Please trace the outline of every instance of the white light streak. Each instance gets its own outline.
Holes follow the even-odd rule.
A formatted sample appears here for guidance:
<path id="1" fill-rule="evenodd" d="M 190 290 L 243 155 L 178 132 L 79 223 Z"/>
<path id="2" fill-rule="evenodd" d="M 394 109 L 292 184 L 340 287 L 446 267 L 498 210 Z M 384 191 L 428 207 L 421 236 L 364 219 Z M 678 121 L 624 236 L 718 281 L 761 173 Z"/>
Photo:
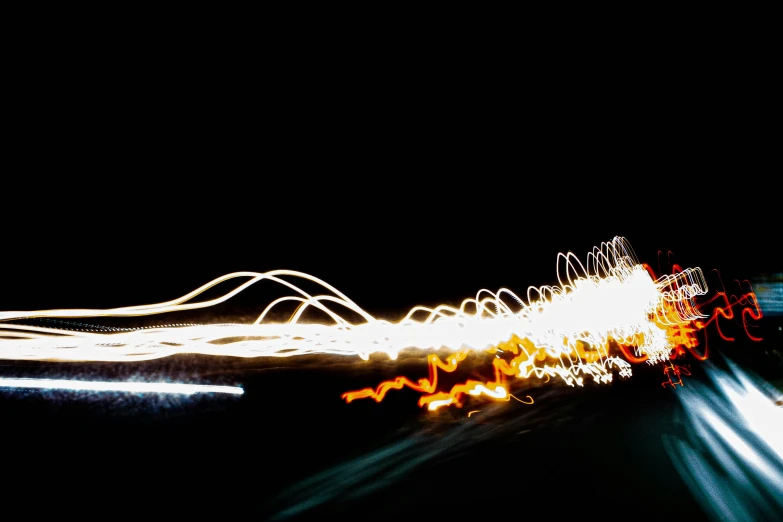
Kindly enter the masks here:
<path id="1" fill-rule="evenodd" d="M 483 288 L 457 306 L 413 307 L 399 323 L 376 318 L 329 284 L 309 274 L 295 271 L 238 272 L 222 276 L 179 298 L 166 302 L 109 309 L 72 309 L 0 312 L 0 359 L 69 362 L 106 361 L 141 361 L 183 354 L 251 358 L 327 354 L 352 356 L 367 360 L 374 354 L 384 354 L 393 360 L 405 349 L 457 352 L 499 350 L 512 359 L 507 367 L 496 366 L 505 374 L 519 378 L 559 376 L 569 385 L 582 385 L 586 375 L 600 383 L 611 382 L 614 369 L 623 377 L 631 376 L 631 363 L 608 353 L 612 343 L 632 347 L 651 363 L 666 361 L 675 346 L 666 329 L 702 317 L 693 300 L 708 291 L 700 268 L 688 269 L 657 279 L 638 261 L 628 242 L 620 236 L 590 251 L 585 265 L 573 253 L 559 254 L 556 274 L 559 285 L 528 288 L 526 300 L 504 287 L 495 292 Z M 87 323 L 82 331 L 56 327 L 57 318 L 115 318 L 172 313 L 212 307 L 263 281 L 273 282 L 294 293 L 270 302 L 256 319 L 249 323 L 153 326 L 133 329 L 93 327 Z M 248 280 L 220 297 L 198 302 L 193 299 L 220 283 L 243 278 Z M 270 321 L 272 309 L 277 312 L 286 304 L 296 307 L 287 321 Z M 318 288 L 317 293 L 308 292 L 288 281 L 292 278 Z M 56 319 L 47 325 L 25 324 L 33 319 Z M 487 386 L 481 393 L 492 396 L 502 393 Z M 341 312 L 361 320 L 351 323 Z M 428 390 L 432 382 L 421 387 Z"/>
<path id="2" fill-rule="evenodd" d="M 119 382 L 57 379 L 15 378 L 0 378 L 0 388 L 53 389 L 75 391 L 122 392 L 137 393 L 154 393 L 191 395 L 199 393 L 217 393 L 241 395 L 245 392 L 241 387 L 230 386 L 177 383 L 131 382 Z"/>
<path id="3" fill-rule="evenodd" d="M 685 414 L 684 425 L 685 437 L 665 436 L 664 441 L 676 468 L 708 515 L 715 521 L 778 520 L 783 512 L 783 409 L 776 405 L 783 395 L 780 391 L 729 361 L 728 371 L 707 367 L 713 386 L 708 386 L 692 381 L 677 394 Z"/>
<path id="4" fill-rule="evenodd" d="M 395 323 L 373 317 L 343 294 L 320 279 L 301 272 L 278 270 L 265 273 L 239 272 L 222 276 L 178 299 L 161 303 L 110 309 L 76 309 L 0 312 L 0 359 L 64 361 L 139 361 L 166 357 L 181 353 L 244 357 L 286 357 L 308 354 L 354 355 L 366 359 L 373 353 L 383 353 L 394 359 L 401 350 L 411 348 L 429 351 L 442 349 L 482 351 L 509 340 L 513 334 L 527 338 L 553 356 L 568 356 L 577 340 L 592 346 L 605 346 L 610 338 L 621 343 L 638 345 L 638 351 L 654 360 L 666 360 L 671 347 L 659 322 L 672 319 L 664 311 L 666 303 L 677 302 L 681 323 L 700 317 L 691 301 L 695 296 L 706 294 L 706 284 L 699 268 L 654 280 L 645 268 L 639 264 L 626 240 L 618 237 L 588 255 L 587 269 L 571 253 L 566 257 L 566 276 L 556 274 L 562 285 L 528 288 L 527 302 L 505 287 L 494 293 L 482 288 L 473 299 L 465 299 L 459 308 L 443 305 L 433 308 L 415 306 L 403 320 Z M 67 318 L 124 317 L 160 314 L 213 306 L 264 280 L 281 284 L 299 294 L 274 300 L 252 324 L 215 324 L 151 327 L 126 331 L 79 331 L 2 322 L 35 318 Z M 236 278 L 251 278 L 237 288 L 218 298 L 200 302 L 189 301 L 217 284 Z M 264 321 L 271 310 L 287 300 L 300 304 L 286 323 Z M 321 286 L 334 295 L 311 295 L 283 278 L 299 278 Z M 306 310 L 317 310 L 330 318 L 331 323 L 300 322 Z M 360 324 L 352 324 L 326 304 L 338 305 L 364 319 Z"/>

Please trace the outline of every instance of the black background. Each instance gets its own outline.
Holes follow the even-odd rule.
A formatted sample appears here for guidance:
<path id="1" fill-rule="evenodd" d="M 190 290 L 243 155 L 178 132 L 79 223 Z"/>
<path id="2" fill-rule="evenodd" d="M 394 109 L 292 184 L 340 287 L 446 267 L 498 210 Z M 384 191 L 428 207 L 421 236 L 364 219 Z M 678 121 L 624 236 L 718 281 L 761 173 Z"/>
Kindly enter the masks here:
<path id="1" fill-rule="evenodd" d="M 779 270 L 778 147 L 765 125 L 773 111 L 763 78 L 747 77 L 745 90 L 712 83 L 662 81 L 654 86 L 573 78 L 549 84 L 487 76 L 486 81 L 425 81 L 415 74 L 396 82 L 350 81 L 339 74 L 277 75 L 262 69 L 263 83 L 233 70 L 214 77 L 150 74 L 149 81 L 121 82 L 117 72 L 101 85 L 56 81 L 40 85 L 20 102 L 4 147 L 0 309 L 104 308 L 156 302 L 179 297 L 218 276 L 235 271 L 300 270 L 329 282 L 377 317 L 397 318 L 414 305 L 456 304 L 480 290 L 507 287 L 523 295 L 528 286 L 555 285 L 557 253 L 572 251 L 582 260 L 592 248 L 619 235 L 628 239 L 640 260 L 667 274 L 673 264 L 700 268 L 728 283 Z M 369 520 L 474 513 L 488 517 L 530 505 L 550 515 L 598 513 L 610 521 L 630 516 L 662 520 L 699 519 L 699 509 L 663 454 L 659 434 L 669 428 L 676 390 L 662 389 L 660 369 L 637 368 L 633 379 L 608 386 L 534 388 L 535 406 L 506 403 L 484 423 L 467 424 L 464 410 L 428 415 L 416 405 L 416 393 L 392 392 L 386 401 L 345 404 L 339 394 L 402 373 L 392 363 L 363 364 L 332 357 L 305 357 L 300 360 L 236 360 L 186 356 L 140 364 L 3 363 L 4 375 L 79 377 L 150 377 L 239 384 L 246 389 L 242 398 L 208 397 L 185 399 L 2 390 L 3 474 L 11 481 L 3 502 L 41 513 L 109 516 L 113 514 L 268 518 L 323 495 L 330 485 L 343 483 L 357 498 L 333 497 L 303 513 Z M 364 479 L 357 464 L 329 479 L 310 483 L 299 496 L 286 493 L 289 486 L 402 441 L 412 444 L 401 462 L 422 464 L 380 486 L 376 476 Z M 268 304 L 249 294 L 219 310 L 224 316 L 248 318 Z M 412 363 L 405 371 L 423 375 L 425 365 Z"/>

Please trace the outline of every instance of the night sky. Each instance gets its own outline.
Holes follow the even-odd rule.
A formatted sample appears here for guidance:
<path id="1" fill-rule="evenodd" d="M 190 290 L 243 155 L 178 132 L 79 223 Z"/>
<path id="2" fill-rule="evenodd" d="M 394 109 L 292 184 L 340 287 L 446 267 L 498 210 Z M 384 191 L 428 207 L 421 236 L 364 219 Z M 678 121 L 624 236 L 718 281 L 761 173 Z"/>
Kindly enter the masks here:
<path id="1" fill-rule="evenodd" d="M 714 157 L 713 143 L 669 150 L 647 138 L 608 137 L 585 142 L 561 138 L 501 141 L 501 131 L 425 135 L 421 129 L 404 138 L 386 129 L 369 137 L 354 130 L 355 139 L 315 138 L 292 140 L 284 147 L 264 138 L 242 148 L 229 136 L 195 133 L 175 137 L 163 150 L 132 141 L 139 136 L 100 137 L 89 145 L 56 142 L 46 161 L 18 166 L 15 190 L 6 194 L 1 308 L 109 307 L 170 298 L 225 273 L 285 268 L 307 272 L 324 279 L 367 306 L 393 311 L 419 303 L 468 298 L 481 288 L 495 289 L 504 286 L 523 292 L 530 285 L 554 284 L 557 253 L 573 252 L 581 261 L 592 248 L 619 235 L 627 238 L 641 261 L 667 272 L 672 263 L 718 270 L 726 278 L 746 278 L 781 267 L 776 235 L 775 189 L 768 175 L 756 174 L 745 140 L 734 144 L 725 136 L 726 158 Z M 46 177 L 41 172 L 62 172 Z"/>

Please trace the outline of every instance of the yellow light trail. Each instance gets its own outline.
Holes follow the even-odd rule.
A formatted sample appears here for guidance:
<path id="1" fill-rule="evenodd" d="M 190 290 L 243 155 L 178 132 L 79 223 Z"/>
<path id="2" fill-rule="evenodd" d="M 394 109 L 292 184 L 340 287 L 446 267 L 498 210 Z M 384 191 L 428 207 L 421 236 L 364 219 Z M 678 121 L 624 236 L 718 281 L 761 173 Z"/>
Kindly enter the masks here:
<path id="1" fill-rule="evenodd" d="M 708 291 L 701 268 L 686 269 L 672 275 L 655 278 L 648 266 L 640 264 L 626 238 L 616 237 L 589 252 L 585 265 L 572 253 L 558 255 L 556 286 L 529 287 L 525 300 L 505 287 L 495 292 L 483 289 L 457 307 L 442 305 L 432 308 L 416 305 L 397 323 L 374 317 L 330 284 L 309 274 L 288 270 L 231 273 L 216 279 L 179 298 L 167 302 L 108 309 L 73 309 L 0 312 L 0 359 L 52 361 L 136 361 L 162 358 L 181 353 L 241 357 L 289 357 L 310 354 L 336 354 L 366 359 L 379 352 L 395 360 L 403 349 L 414 349 L 429 352 L 430 377 L 414 382 L 401 376 L 376 388 L 344 393 L 347 402 L 363 397 L 380 401 L 388 390 L 409 387 L 425 394 L 419 403 L 433 409 L 448 404 L 460 405 L 463 394 L 508 400 L 507 376 L 519 379 L 559 377 L 569 385 L 583 385 L 585 375 L 600 383 L 611 382 L 613 369 L 625 378 L 631 375 L 631 363 L 609 350 L 614 345 L 633 350 L 636 357 L 643 357 L 651 364 L 666 361 L 675 345 L 670 328 L 705 318 L 693 300 Z M 18 323 L 33 318 L 95 318 L 145 316 L 206 308 L 222 303 L 262 280 L 272 282 L 290 290 L 293 294 L 273 300 L 251 323 L 162 326 L 120 331 L 76 331 Z M 495 381 L 470 381 L 453 387 L 450 392 L 438 391 L 438 371 L 453 372 L 469 352 L 494 353 Z M 219 297 L 202 301 L 193 300 L 209 289 L 232 279 L 247 279 L 242 284 Z M 273 322 L 267 317 L 285 303 L 297 307 L 287 321 Z M 291 278 L 317 285 L 321 291 L 310 294 L 287 279 Z M 314 311 L 329 319 L 324 323 L 304 319 Z M 360 322 L 349 322 L 343 314 L 362 318 Z M 435 354 L 445 352 L 445 361 Z"/>

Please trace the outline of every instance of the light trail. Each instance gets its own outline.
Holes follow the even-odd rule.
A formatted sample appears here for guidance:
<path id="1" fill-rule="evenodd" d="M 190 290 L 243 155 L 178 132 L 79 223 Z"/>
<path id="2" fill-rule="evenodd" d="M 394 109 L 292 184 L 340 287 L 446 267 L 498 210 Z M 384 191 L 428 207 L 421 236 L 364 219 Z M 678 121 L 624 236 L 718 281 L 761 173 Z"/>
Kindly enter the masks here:
<path id="1" fill-rule="evenodd" d="M 176 383 L 132 382 L 119 382 L 103 381 L 56 379 L 10 378 L 0 378 L 0 388 L 53 389 L 76 391 L 87 391 L 176 394 L 191 395 L 199 393 L 217 393 L 241 395 L 245 392 L 241 387 L 229 386 Z"/>
<path id="2" fill-rule="evenodd" d="M 694 299 L 707 293 L 707 285 L 700 268 L 677 269 L 674 274 L 656 277 L 649 266 L 640 264 L 626 239 L 618 236 L 590 251 L 584 264 L 572 253 L 557 255 L 557 285 L 528 288 L 525 300 L 505 287 L 495 292 L 483 289 L 457 307 L 442 305 L 432 308 L 416 305 L 397 323 L 374 317 L 325 281 L 304 273 L 288 270 L 231 273 L 216 279 L 179 298 L 167 302 L 108 309 L 72 309 L 0 312 L 0 359 L 73 362 L 78 361 L 138 361 L 162 358 L 182 353 L 249 358 L 331 354 L 369 359 L 372 354 L 383 354 L 395 360 L 404 349 L 428 352 L 429 377 L 413 381 L 404 376 L 380 384 L 377 388 L 349 391 L 342 396 L 347 402 L 366 397 L 380 402 L 389 390 L 409 387 L 423 394 L 419 404 L 432 410 L 451 403 L 460 406 L 465 395 L 510 400 L 508 379 L 559 378 L 569 386 L 584 386 L 585 376 L 598 383 L 610 383 L 615 371 L 622 377 L 632 376 L 631 363 L 658 364 L 677 356 L 683 346 L 692 350 L 697 344 L 695 336 L 709 318 L 699 310 Z M 261 281 L 273 282 L 294 293 L 273 300 L 252 323 L 175 325 L 131 329 L 88 327 L 83 332 L 22 323 L 35 319 L 72 318 L 83 319 L 146 316 L 207 308 L 222 303 Z M 453 385 L 450 390 L 440 390 L 439 373 L 454 372 L 472 351 L 493 354 L 494 379 Z M 201 301 L 193 300 L 211 288 L 234 279 L 247 279 L 241 285 L 217 298 Z M 267 318 L 286 304 L 296 308 L 287 321 L 275 322 Z M 319 288 L 318 293 L 309 293 L 287 279 L 296 279 Z M 362 318 L 359 322 L 348 322 L 346 315 Z"/>
<path id="3" fill-rule="evenodd" d="M 706 368 L 711 382 L 694 384 L 677 395 L 683 412 L 682 423 L 684 433 L 665 435 L 664 440 L 667 450 L 677 470 L 710 519 L 717 521 L 778 520 L 783 512 L 783 407 L 783 393 L 765 381 L 729 362 L 726 371 L 710 363 Z"/>

